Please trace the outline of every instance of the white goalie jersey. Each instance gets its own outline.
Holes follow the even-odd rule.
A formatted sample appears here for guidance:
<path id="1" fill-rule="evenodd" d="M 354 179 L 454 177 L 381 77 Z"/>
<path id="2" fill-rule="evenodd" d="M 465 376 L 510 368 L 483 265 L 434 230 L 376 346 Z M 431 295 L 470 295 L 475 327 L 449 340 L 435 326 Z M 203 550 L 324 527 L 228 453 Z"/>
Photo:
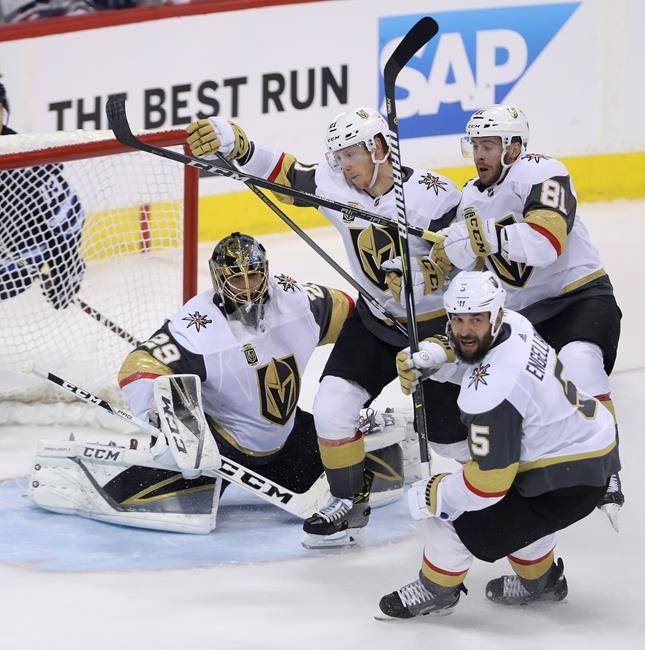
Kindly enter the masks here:
<path id="1" fill-rule="evenodd" d="M 528 320 L 516 312 L 505 310 L 503 324 L 495 344 L 482 360 L 474 365 L 461 362 L 444 366 L 432 378 L 460 383 L 458 403 L 464 423 L 468 426 L 470 459 L 459 472 L 441 476 L 438 483 L 440 507 L 448 519 L 453 520 L 463 512 L 485 508 L 502 499 L 513 485 L 523 496 L 529 497 L 576 485 L 605 485 L 608 478 L 620 468 L 616 442 L 615 423 L 611 414 L 598 400 L 581 392 L 567 377 L 567 372 L 555 352 L 538 334 Z"/>
<path id="2" fill-rule="evenodd" d="M 234 447 L 249 455 L 268 455 L 277 451 L 283 446 L 293 426 L 303 372 L 316 346 L 334 341 L 344 321 L 353 308 L 353 300 L 341 291 L 317 285 L 301 285 L 285 274 L 269 278 L 269 299 L 265 304 L 263 321 L 258 330 L 244 326 L 238 321 L 229 321 L 216 302 L 214 290 L 203 292 L 189 301 L 152 336 L 125 359 L 119 374 L 119 383 L 131 409 L 137 417 L 145 417 L 152 406 L 154 379 L 161 375 L 186 373 L 197 374 L 201 380 L 203 406 L 209 425 Z"/>
<path id="3" fill-rule="evenodd" d="M 471 206 L 478 208 L 482 221 L 494 218 L 499 232 L 503 227 L 508 240 L 505 253 L 501 251 L 485 258 L 486 267 L 501 279 L 507 292 L 507 307 L 519 311 L 542 300 L 565 295 L 594 283 L 604 287 L 603 292 L 610 293 L 611 288 L 597 251 L 591 241 L 587 230 L 577 214 L 577 200 L 574 186 L 567 169 L 560 161 L 540 154 L 529 153 L 522 156 L 511 167 L 502 182 L 486 188 L 476 179 L 468 181 L 464 187 L 456 221 L 463 220 L 463 210 Z"/>

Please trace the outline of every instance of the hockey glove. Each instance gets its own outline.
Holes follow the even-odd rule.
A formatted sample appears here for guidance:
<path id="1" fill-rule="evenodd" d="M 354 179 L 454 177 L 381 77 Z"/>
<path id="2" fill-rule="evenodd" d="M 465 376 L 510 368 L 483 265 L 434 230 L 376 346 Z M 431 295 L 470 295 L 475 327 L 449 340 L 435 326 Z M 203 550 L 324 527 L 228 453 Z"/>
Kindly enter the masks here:
<path id="1" fill-rule="evenodd" d="M 473 207 L 468 207 L 463 212 L 464 220 L 451 224 L 442 234 L 447 235 L 443 245 L 446 256 L 455 266 L 461 269 L 469 269 L 473 267 L 477 260 L 498 253 L 500 248 L 500 238 L 504 239 L 504 228 L 498 231 L 494 218 L 482 220 L 477 209 Z"/>
<path id="2" fill-rule="evenodd" d="M 436 516 L 442 519 L 448 519 L 448 515 L 442 512 L 442 503 L 441 494 L 439 488 L 441 481 L 446 477 L 450 475 L 449 472 L 430 476 L 430 479 L 423 479 L 412 484 L 409 488 L 407 494 L 407 499 L 409 511 L 414 520 L 420 520 Z"/>
<path id="3" fill-rule="evenodd" d="M 397 371 L 401 385 L 402 392 L 407 395 L 412 394 L 416 389 L 419 380 L 425 378 L 444 363 L 451 363 L 455 361 L 455 354 L 449 345 L 446 337 L 438 335 L 419 342 L 419 351 L 410 357 L 410 351 L 409 347 L 402 350 L 397 354 L 396 361 Z"/>
<path id="4" fill-rule="evenodd" d="M 190 123 L 186 129 L 188 135 L 187 142 L 193 155 L 197 157 L 207 157 L 218 152 L 231 161 L 242 157 L 249 151 L 249 141 L 244 131 L 237 125 L 222 118 L 213 117 L 199 120 Z"/>
<path id="5" fill-rule="evenodd" d="M 85 265 L 80 255 L 76 238 L 74 240 L 61 243 L 55 255 L 47 262 L 40 266 L 39 271 L 42 292 L 48 302 L 57 310 L 65 309 L 78 293 L 85 271 Z"/>
<path id="6" fill-rule="evenodd" d="M 431 258 L 425 257 L 412 258 L 412 284 L 415 303 L 419 301 L 423 296 L 442 288 L 445 281 L 445 275 L 441 268 Z M 401 303 L 402 281 L 402 266 L 400 257 L 396 257 L 386 261 L 381 265 L 381 269 L 386 272 L 386 281 L 388 288 L 397 302 Z"/>

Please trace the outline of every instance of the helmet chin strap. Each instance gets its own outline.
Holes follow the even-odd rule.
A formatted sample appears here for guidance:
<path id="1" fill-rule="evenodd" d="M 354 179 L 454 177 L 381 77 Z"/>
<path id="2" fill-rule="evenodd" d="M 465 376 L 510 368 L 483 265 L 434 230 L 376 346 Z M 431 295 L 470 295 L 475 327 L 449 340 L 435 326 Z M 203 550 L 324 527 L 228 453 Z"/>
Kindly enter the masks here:
<path id="1" fill-rule="evenodd" d="M 385 153 L 382 159 L 377 159 L 375 153 L 375 149 L 369 153 L 371 153 L 371 158 L 374 164 L 374 168 L 371 180 L 369 184 L 367 189 L 371 189 L 375 184 L 377 180 L 380 165 L 384 163 L 389 157 L 389 151 Z"/>

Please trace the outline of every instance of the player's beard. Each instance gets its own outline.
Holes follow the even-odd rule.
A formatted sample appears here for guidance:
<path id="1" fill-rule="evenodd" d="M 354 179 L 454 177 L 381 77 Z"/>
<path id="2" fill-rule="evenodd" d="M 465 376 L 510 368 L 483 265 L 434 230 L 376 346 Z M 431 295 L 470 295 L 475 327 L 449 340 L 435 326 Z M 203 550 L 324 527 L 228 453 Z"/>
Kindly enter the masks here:
<path id="1" fill-rule="evenodd" d="M 489 331 L 482 337 L 478 339 L 475 337 L 463 337 L 457 338 L 453 333 L 452 338 L 453 346 L 456 356 L 461 360 L 469 364 L 477 363 L 483 359 L 490 349 L 493 342 L 492 333 Z M 477 341 L 477 345 L 474 350 L 464 351 L 460 338 L 464 338 L 468 340 L 473 339 Z"/>

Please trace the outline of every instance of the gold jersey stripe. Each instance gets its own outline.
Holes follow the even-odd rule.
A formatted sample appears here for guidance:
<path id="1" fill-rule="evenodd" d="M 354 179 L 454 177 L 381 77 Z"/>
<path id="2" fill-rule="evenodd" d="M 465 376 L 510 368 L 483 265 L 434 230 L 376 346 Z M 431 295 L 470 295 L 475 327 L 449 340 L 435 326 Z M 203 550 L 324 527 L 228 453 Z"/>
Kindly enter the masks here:
<path id="1" fill-rule="evenodd" d="M 246 455 L 256 457 L 263 457 L 270 456 L 279 452 L 282 448 L 282 446 L 272 450 L 266 451 L 258 451 L 247 448 L 238 443 L 234 436 L 225 430 L 208 415 L 206 416 L 209 426 L 220 436 L 236 449 Z"/>
<path id="2" fill-rule="evenodd" d="M 359 437 L 341 445 L 326 445 L 318 438 L 320 452 L 323 465 L 327 469 L 342 469 L 354 466 L 362 462 L 365 457 L 365 449 L 363 435 Z"/>
<path id="3" fill-rule="evenodd" d="M 557 464 L 582 460 L 602 457 L 610 453 L 617 445 L 615 440 L 603 449 L 567 455 L 540 459 L 526 463 L 521 463 L 517 473 L 521 473 L 535 469 L 546 467 Z"/>
<path id="4" fill-rule="evenodd" d="M 339 335 L 341 329 L 345 321 L 354 308 L 354 302 L 350 296 L 339 290 L 327 286 L 332 300 L 332 309 L 330 319 L 327 330 L 323 338 L 320 340 L 319 345 L 324 345 L 330 343 L 335 343 Z"/>
<path id="5" fill-rule="evenodd" d="M 563 251 L 565 247 L 567 239 L 567 225 L 565 219 L 558 213 L 553 211 L 541 209 L 531 211 L 524 217 L 524 223 L 529 223 L 547 231 L 559 244 L 559 252 Z"/>
<path id="6" fill-rule="evenodd" d="M 480 496 L 489 497 L 496 496 L 500 496 L 506 493 L 513 482 L 518 470 L 519 462 L 513 463 L 504 468 L 485 470 L 480 469 L 476 461 L 471 460 L 465 465 L 463 470 L 468 488 Z"/>
<path id="7" fill-rule="evenodd" d="M 148 375 L 159 376 L 173 374 L 173 371 L 166 365 L 157 360 L 148 352 L 144 350 L 135 350 L 126 357 L 119 371 L 118 378 L 118 382 L 120 387 L 126 386 L 134 375 Z"/>
<path id="8" fill-rule="evenodd" d="M 535 580 L 546 574 L 553 564 L 554 560 L 554 549 L 541 558 L 531 561 L 520 560 L 510 555 L 508 557 L 509 562 L 514 572 L 520 577 L 527 580 Z"/>
<path id="9" fill-rule="evenodd" d="M 269 175 L 268 180 L 275 183 L 286 186 L 291 187 L 291 184 L 287 176 L 288 172 L 297 161 L 294 155 L 287 153 L 282 153 L 275 167 Z M 275 197 L 281 202 L 290 205 L 294 205 L 295 198 L 274 192 Z"/>
<path id="10" fill-rule="evenodd" d="M 468 570 L 461 572 L 453 572 L 444 570 L 434 565 L 424 556 L 421 570 L 424 577 L 434 583 L 446 587 L 455 587 L 461 584 L 464 580 L 468 572 Z"/>
<path id="11" fill-rule="evenodd" d="M 603 267 L 591 273 L 586 275 L 579 279 L 568 284 L 561 290 L 560 295 L 562 295 L 573 291 L 607 274 Z"/>

